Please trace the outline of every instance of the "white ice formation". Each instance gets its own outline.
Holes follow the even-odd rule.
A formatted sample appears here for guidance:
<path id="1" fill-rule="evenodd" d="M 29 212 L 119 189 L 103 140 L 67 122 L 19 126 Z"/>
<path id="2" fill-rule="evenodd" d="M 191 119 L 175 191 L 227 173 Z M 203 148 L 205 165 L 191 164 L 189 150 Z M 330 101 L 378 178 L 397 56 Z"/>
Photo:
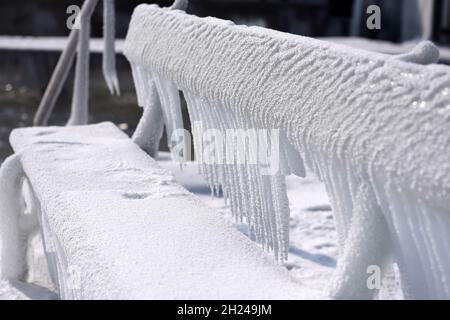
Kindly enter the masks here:
<path id="1" fill-rule="evenodd" d="M 438 63 L 440 56 L 439 48 L 430 41 L 422 41 L 415 47 L 409 52 L 401 55 L 394 56 L 394 58 L 402 61 L 420 64 L 425 65 Z"/>
<path id="2" fill-rule="evenodd" d="M 91 26 L 90 21 L 93 13 L 98 2 L 98 0 L 87 0 L 79 14 L 79 29 L 80 27 L 77 51 L 77 58 L 75 70 L 75 74 L 74 87 L 70 119 L 69 117 L 68 125 L 80 125 L 88 123 L 89 88 L 89 74 L 90 54 L 89 43 L 90 45 Z"/>
<path id="3" fill-rule="evenodd" d="M 372 265 L 380 266 L 382 274 L 394 260 L 399 266 L 405 296 L 411 298 L 450 298 L 450 68 L 440 65 L 424 66 L 390 58 L 384 55 L 256 27 L 237 26 L 230 22 L 211 18 L 199 18 L 177 10 L 162 9 L 153 5 L 140 5 L 134 12 L 125 47 L 125 53 L 132 66 L 140 105 L 156 104 L 156 95 L 150 89 L 156 86 L 161 103 L 164 122 L 169 133 L 181 124 L 178 90 L 182 90 L 187 100 L 191 122 L 201 119 L 203 126 L 220 130 L 231 128 L 280 129 L 282 170 L 277 175 L 261 176 L 257 165 L 203 165 L 201 169 L 212 189 L 222 188 L 237 218 L 245 218 L 258 241 L 274 250 L 278 257 L 284 258 L 288 239 L 286 231 L 289 214 L 284 186 L 284 175 L 291 172 L 304 174 L 303 162 L 316 173 L 325 184 L 333 205 L 341 250 L 333 293 L 336 298 L 372 298 L 378 292 L 367 287 L 367 268 Z M 405 60 L 428 63 L 413 54 Z M 194 136 L 194 144 L 202 142 Z"/>

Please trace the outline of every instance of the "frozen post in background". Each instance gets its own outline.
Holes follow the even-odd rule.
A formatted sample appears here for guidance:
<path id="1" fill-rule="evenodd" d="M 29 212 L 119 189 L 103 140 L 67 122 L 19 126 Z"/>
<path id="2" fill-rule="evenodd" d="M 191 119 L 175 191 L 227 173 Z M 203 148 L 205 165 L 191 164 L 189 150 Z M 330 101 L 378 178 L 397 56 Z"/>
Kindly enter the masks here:
<path id="1" fill-rule="evenodd" d="M 67 45 L 60 57 L 56 67 L 42 99 L 39 106 L 33 122 L 35 126 L 43 126 L 47 125 L 50 116 L 55 106 L 57 100 L 67 79 L 69 73 L 76 53 L 77 44 L 79 37 L 79 29 L 72 29 L 68 41 Z"/>
<path id="2" fill-rule="evenodd" d="M 90 20 L 99 0 L 86 0 L 77 18 L 77 27 L 72 29 L 66 46 L 59 60 L 39 107 L 34 120 L 34 126 L 44 126 L 46 125 L 69 74 L 75 56 L 78 52 L 73 98 L 70 118 L 68 124 L 73 125 L 86 124 L 88 119 L 89 80 L 90 42 Z M 120 94 L 118 79 L 116 70 L 115 45 L 115 9 L 113 0 L 104 0 L 104 34 L 103 71 L 106 82 L 111 94 Z"/>
<path id="3" fill-rule="evenodd" d="M 71 109 L 71 114 L 67 125 L 78 125 L 87 124 L 88 120 L 89 87 L 89 73 L 90 51 L 90 35 L 91 31 L 90 20 L 94 10 L 99 0 L 87 0 L 83 9 L 80 13 L 80 33 L 78 45 L 78 50 L 75 79 L 73 97 Z"/>
<path id="4" fill-rule="evenodd" d="M 66 47 L 61 55 L 57 65 L 45 92 L 42 100 L 38 108 L 34 121 L 34 126 L 43 126 L 47 125 L 50 116 L 55 106 L 57 100 L 66 81 L 74 60 L 77 50 L 77 46 L 80 36 L 79 37 L 80 31 L 78 28 L 72 28 Z M 89 12 L 93 12 L 98 1 L 99 0 L 87 0 L 83 5 L 80 14 L 80 19 Z"/>

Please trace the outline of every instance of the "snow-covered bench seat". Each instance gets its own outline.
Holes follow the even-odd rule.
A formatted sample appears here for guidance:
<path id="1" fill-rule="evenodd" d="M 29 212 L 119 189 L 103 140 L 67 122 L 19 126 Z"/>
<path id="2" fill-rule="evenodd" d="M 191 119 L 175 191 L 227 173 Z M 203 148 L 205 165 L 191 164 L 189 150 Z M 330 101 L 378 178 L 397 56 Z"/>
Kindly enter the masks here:
<path id="1" fill-rule="evenodd" d="M 162 9 L 154 5 L 140 5 L 135 9 L 127 37 L 124 51 L 132 66 L 139 102 L 150 115 L 147 120 L 157 132 L 163 118 L 169 134 L 181 124 L 177 90 L 182 90 L 187 101 L 191 122 L 200 122 L 207 129 L 225 131 L 229 129 L 278 129 L 280 133 L 280 175 L 261 180 L 257 166 L 205 166 L 205 175 L 212 188 L 220 185 L 231 198 L 232 209 L 237 216 L 244 215 L 252 224 L 261 242 L 274 248 L 275 253 L 282 256 L 288 242 L 285 231 L 289 216 L 282 175 L 292 173 L 303 175 L 303 162 L 324 182 L 332 203 L 339 238 L 340 254 L 334 285 L 334 296 L 340 298 L 372 298 L 378 293 L 367 286 L 368 270 L 377 265 L 383 275 L 394 261 L 398 264 L 405 296 L 409 298 L 450 298 L 450 67 L 430 63 L 437 60 L 438 54 L 428 44 L 405 56 L 393 57 L 257 27 L 242 26 L 214 18 L 201 18 L 176 10 Z M 201 146 L 203 135 L 194 135 L 194 146 Z M 246 201 L 247 195 L 254 201 Z"/>
<path id="2" fill-rule="evenodd" d="M 129 299 L 133 298 L 154 299 L 260 299 L 273 298 L 288 299 L 317 297 L 316 293 L 301 288 L 289 279 L 288 273 L 258 246 L 236 230 L 233 226 L 174 181 L 171 173 L 162 168 L 110 122 L 95 125 L 71 127 L 45 127 L 15 129 L 9 138 L 16 154 L 5 162 L 2 168 L 1 191 L 21 192 L 14 184 L 23 167 L 23 174 L 29 182 L 43 234 L 50 272 L 62 299 Z M 18 238 L 17 222 L 18 212 L 14 212 L 12 202 L 20 202 L 19 194 L 14 198 L 0 198 L 2 242 L 2 272 L 20 273 L 21 257 L 14 238 Z"/>

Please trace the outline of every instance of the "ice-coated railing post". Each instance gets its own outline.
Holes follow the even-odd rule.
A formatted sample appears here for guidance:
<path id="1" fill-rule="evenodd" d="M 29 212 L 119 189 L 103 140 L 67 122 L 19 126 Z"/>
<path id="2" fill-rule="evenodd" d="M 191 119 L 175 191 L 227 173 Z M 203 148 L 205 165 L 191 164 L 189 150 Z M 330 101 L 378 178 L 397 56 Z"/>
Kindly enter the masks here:
<path id="1" fill-rule="evenodd" d="M 79 37 L 79 29 L 73 29 L 70 34 L 66 47 L 60 57 L 56 67 L 44 94 L 39 106 L 33 122 L 34 126 L 43 126 L 47 125 L 49 117 L 52 112 L 68 76 L 70 70 L 76 53 L 76 48 Z"/>
<path id="2" fill-rule="evenodd" d="M 147 82 L 149 98 L 148 104 L 143 107 L 143 114 L 131 139 L 144 151 L 153 158 L 157 157 L 159 149 L 159 145 L 163 132 L 164 122 L 161 105 L 155 85 Z"/>
<path id="3" fill-rule="evenodd" d="M 90 20 L 93 13 L 98 2 L 98 0 L 86 0 L 84 10 L 81 11 L 80 16 L 80 33 L 78 45 L 78 51 L 76 69 L 73 98 L 72 102 L 70 119 L 66 125 L 80 125 L 87 124 L 88 120 L 89 81 L 90 43 L 90 35 L 91 31 Z"/>
<path id="4" fill-rule="evenodd" d="M 89 49 L 89 40 L 84 39 L 84 43 L 83 45 L 80 42 L 80 29 L 74 28 L 71 32 L 66 46 L 59 60 L 39 106 L 33 122 L 35 126 L 42 126 L 46 125 L 67 78 L 77 51 L 77 43 L 80 56 L 77 62 L 77 74 L 75 82 L 78 87 L 74 92 L 74 96 L 80 95 L 81 87 L 85 91 L 88 84 L 88 79 L 81 81 L 80 75 L 86 78 L 86 72 L 89 73 L 89 61 L 85 58 L 89 59 L 89 52 L 81 53 L 80 46 L 82 46 L 84 51 Z M 103 56 L 103 71 L 106 83 L 111 93 L 119 95 L 120 93 L 116 69 L 115 50 L 115 15 L 114 0 L 104 0 L 104 36 L 105 42 Z M 88 0 L 83 5 L 80 13 L 79 20 L 85 20 L 81 24 L 89 23 L 90 17 L 99 0 Z M 85 29 L 91 26 L 85 27 L 81 26 L 84 31 L 84 38 L 90 31 Z M 77 118 L 72 111 L 71 120 L 75 121 Z M 77 97 L 77 101 L 85 100 L 88 98 Z M 83 59 L 83 68 L 79 66 Z M 83 82 L 81 86 L 76 82 Z M 76 111 L 80 114 L 84 112 Z M 81 69 L 85 70 L 80 73 Z M 73 112 L 76 108 L 72 108 Z"/>
<path id="5" fill-rule="evenodd" d="M 364 0 L 354 0 L 353 5 L 352 12 L 352 16 L 350 26 L 350 34 L 353 38 L 354 37 L 360 36 L 360 32 L 363 21 L 363 10 Z"/>
<path id="6" fill-rule="evenodd" d="M 153 158 L 157 157 L 159 148 L 159 143 L 163 132 L 164 120 L 160 99 L 157 89 L 151 78 L 146 81 L 137 74 L 132 74 L 134 75 L 139 104 L 143 107 L 143 113 L 136 129 L 131 139 L 143 150 Z M 190 1 L 186 0 L 175 0 L 170 9 L 175 10 L 186 10 Z M 141 91 L 138 87 L 144 89 L 147 95 L 146 99 L 140 99 Z M 134 68 L 133 72 L 137 73 L 137 68 Z M 145 84 L 140 83 L 143 80 Z"/>
<path id="7" fill-rule="evenodd" d="M 47 125 L 50 116 L 53 110 L 57 100 L 66 81 L 74 59 L 77 52 L 77 44 L 79 40 L 80 29 L 74 27 L 71 31 L 66 47 L 61 55 L 47 88 L 41 101 L 34 119 L 34 126 L 43 126 Z M 93 0 L 88 0 L 83 5 L 80 12 L 80 16 L 85 15 L 87 11 L 94 10 L 91 8 Z M 95 6 L 98 0 L 96 0 L 94 5 Z"/>

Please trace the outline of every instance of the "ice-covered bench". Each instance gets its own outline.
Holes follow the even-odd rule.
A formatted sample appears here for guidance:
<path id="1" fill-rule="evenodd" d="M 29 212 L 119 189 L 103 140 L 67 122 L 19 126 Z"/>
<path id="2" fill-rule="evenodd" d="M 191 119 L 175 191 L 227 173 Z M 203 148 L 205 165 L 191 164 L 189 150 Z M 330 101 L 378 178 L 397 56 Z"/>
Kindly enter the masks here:
<path id="1" fill-rule="evenodd" d="M 285 232 L 289 214 L 285 192 L 283 175 L 291 173 L 303 175 L 303 162 L 315 172 L 325 184 L 333 205 L 341 250 L 334 286 L 334 296 L 340 298 L 371 298 L 377 293 L 367 286 L 370 267 L 378 266 L 383 274 L 392 261 L 398 262 L 405 295 L 410 298 L 450 298 L 450 68 L 440 65 L 421 66 L 436 60 L 436 52 L 428 45 L 420 46 L 415 52 L 399 57 L 392 57 L 257 27 L 237 26 L 230 22 L 212 18 L 199 18 L 180 11 L 172 11 L 152 5 L 140 5 L 134 12 L 124 50 L 132 66 L 139 102 L 146 110 L 145 124 L 152 123 L 152 142 L 158 143 L 163 120 L 169 135 L 182 125 L 179 107 L 178 90 L 182 90 L 187 101 L 191 122 L 202 122 L 205 129 L 279 129 L 281 145 L 281 171 L 268 178 L 260 178 L 258 166 L 234 166 L 220 165 L 203 166 L 203 171 L 212 188 L 221 186 L 230 199 L 233 212 L 250 222 L 259 242 L 274 249 L 277 256 L 283 258 L 288 240 Z M 194 145 L 202 146 L 201 135 L 194 135 Z M 157 150 L 155 146 L 147 145 L 148 150 Z"/>
<path id="2" fill-rule="evenodd" d="M 11 134 L 11 142 L 16 154 L 2 165 L 0 180 L 0 230 L 2 247 L 1 258 L 1 275 L 5 278 L 18 278 L 24 270 L 23 240 L 26 235 L 20 210 L 22 199 L 21 180 L 26 179 L 31 187 L 31 198 L 41 226 L 51 275 L 61 299 L 271 299 L 317 298 L 316 292 L 306 290 L 290 280 L 288 274 L 254 243 L 240 233 L 217 213 L 208 208 L 198 199 L 176 183 L 170 173 L 162 168 L 110 122 L 96 125 L 72 127 L 44 127 L 17 129 Z"/>

